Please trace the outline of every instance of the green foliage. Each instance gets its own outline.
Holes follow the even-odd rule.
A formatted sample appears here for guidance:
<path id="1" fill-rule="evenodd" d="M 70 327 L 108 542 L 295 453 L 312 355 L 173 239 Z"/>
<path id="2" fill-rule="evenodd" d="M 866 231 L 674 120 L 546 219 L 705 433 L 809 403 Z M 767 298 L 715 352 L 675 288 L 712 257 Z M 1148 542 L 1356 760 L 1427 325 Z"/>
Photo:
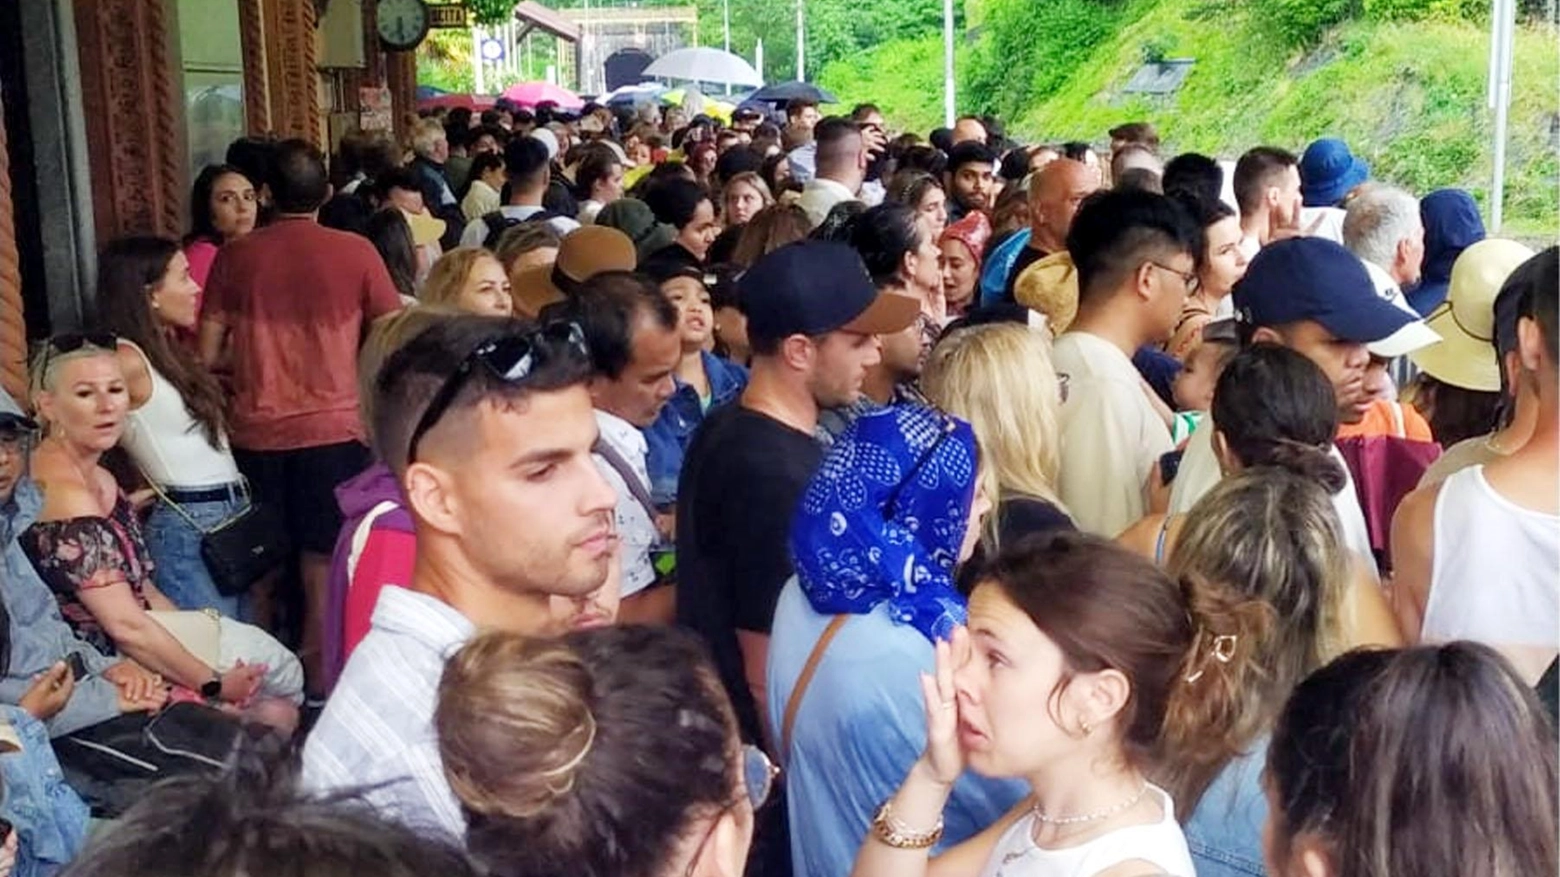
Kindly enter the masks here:
<path id="1" fill-rule="evenodd" d="M 1109 38 L 1122 23 L 1130 20 L 1147 5 L 1141 0 L 1104 3 L 1093 0 L 986 0 L 982 7 L 982 34 L 960 70 L 960 82 L 965 96 L 960 108 L 1014 118 L 1030 105 L 1053 94 L 1100 43 Z"/>
<path id="2" fill-rule="evenodd" d="M 940 34 L 892 41 L 854 57 L 834 61 L 824 68 L 818 78 L 819 83 L 834 92 L 844 107 L 863 101 L 876 102 L 897 129 L 923 133 L 943 124 L 943 40 Z"/>
<path id="3" fill-rule="evenodd" d="M 1487 17 L 1489 4 L 1483 0 L 1362 0 L 1364 14 L 1369 18 L 1380 21 L 1406 21 L 1421 20 L 1460 21 L 1477 22 Z"/>
<path id="4" fill-rule="evenodd" d="M 510 20 L 518 0 L 464 0 L 465 5 L 471 10 L 471 16 L 473 23 L 484 26 L 493 25 L 500 25 Z"/>
<path id="5" fill-rule="evenodd" d="M 1318 41 L 1326 29 L 1358 13 L 1360 0 L 1250 0 L 1256 20 L 1276 38 L 1290 46 L 1308 46 Z M 1410 3 L 1416 0 L 1397 0 Z"/>

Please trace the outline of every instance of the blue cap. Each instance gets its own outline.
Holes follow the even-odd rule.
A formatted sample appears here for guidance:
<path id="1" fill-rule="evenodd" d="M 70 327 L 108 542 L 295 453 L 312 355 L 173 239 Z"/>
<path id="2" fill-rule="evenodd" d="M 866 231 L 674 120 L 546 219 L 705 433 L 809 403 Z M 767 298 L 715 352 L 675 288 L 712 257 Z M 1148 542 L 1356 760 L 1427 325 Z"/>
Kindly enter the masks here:
<path id="1" fill-rule="evenodd" d="M 1363 343 L 1381 342 L 1413 323 L 1423 328 L 1414 315 L 1382 298 L 1361 260 L 1336 242 L 1317 237 L 1298 237 L 1274 242 L 1262 248 L 1250 263 L 1243 278 L 1234 287 L 1233 298 L 1238 318 L 1249 325 L 1273 327 L 1306 320 L 1316 321 L 1341 340 Z"/>
<path id="2" fill-rule="evenodd" d="M 750 338 L 776 340 L 795 335 L 819 335 L 838 330 L 874 335 L 900 332 L 912 323 L 919 312 L 919 301 L 912 296 L 895 293 L 879 293 L 855 249 L 842 243 L 825 241 L 803 240 L 779 248 L 761 257 L 738 281 L 738 288 Z"/>
<path id="3" fill-rule="evenodd" d="M 1303 205 L 1307 207 L 1334 207 L 1353 189 L 1369 178 L 1369 168 L 1365 162 L 1354 156 L 1346 143 L 1336 138 L 1322 138 L 1307 146 L 1299 164 Z"/>

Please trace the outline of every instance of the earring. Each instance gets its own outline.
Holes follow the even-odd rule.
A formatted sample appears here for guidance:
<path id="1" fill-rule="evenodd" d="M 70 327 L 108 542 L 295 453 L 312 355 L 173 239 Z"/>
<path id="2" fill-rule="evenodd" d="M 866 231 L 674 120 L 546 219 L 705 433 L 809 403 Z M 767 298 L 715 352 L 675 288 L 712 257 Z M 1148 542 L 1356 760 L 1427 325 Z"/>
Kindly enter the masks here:
<path id="1" fill-rule="evenodd" d="M 1091 735 L 1093 726 L 1086 718 L 1080 718 L 1080 728 L 1083 736 L 1087 737 Z"/>

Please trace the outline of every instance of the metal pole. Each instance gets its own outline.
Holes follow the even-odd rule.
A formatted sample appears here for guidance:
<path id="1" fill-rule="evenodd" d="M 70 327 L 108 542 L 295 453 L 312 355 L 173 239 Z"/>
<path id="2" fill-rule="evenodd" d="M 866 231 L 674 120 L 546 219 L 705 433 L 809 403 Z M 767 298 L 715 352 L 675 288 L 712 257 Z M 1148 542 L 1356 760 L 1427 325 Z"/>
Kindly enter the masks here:
<path id="1" fill-rule="evenodd" d="M 729 0 L 722 0 L 723 24 L 723 48 L 729 54 L 731 50 L 729 6 Z M 725 84 L 725 94 L 730 95 L 731 91 L 731 85 L 729 82 Z"/>
<path id="2" fill-rule="evenodd" d="M 797 0 L 796 5 L 796 80 L 805 82 L 805 67 L 804 63 L 805 49 L 804 8 L 804 0 Z"/>
<path id="3" fill-rule="evenodd" d="M 1490 200 L 1490 215 L 1489 230 L 1491 234 L 1499 234 L 1502 229 L 1508 119 L 1511 93 L 1511 81 L 1515 15 L 1515 0 L 1506 0 L 1500 10 L 1501 16 L 1499 24 L 1499 62 L 1495 127 L 1494 170 Z"/>
<path id="4" fill-rule="evenodd" d="M 944 0 L 944 86 L 945 90 L 944 103 L 945 126 L 950 128 L 954 127 L 956 115 L 955 75 L 954 68 L 954 11 L 953 0 Z"/>
<path id="5" fill-rule="evenodd" d="M 1505 0 L 1492 0 L 1492 9 L 1489 56 L 1488 64 L 1489 76 L 1487 91 L 1487 105 L 1492 111 L 1496 108 L 1498 97 L 1498 77 L 1500 54 L 1502 11 Z"/>
<path id="6" fill-rule="evenodd" d="M 474 89 L 477 94 L 486 94 L 484 64 L 481 54 L 481 48 L 483 36 L 483 28 L 474 26 L 471 30 L 472 42 L 472 51 L 474 74 Z"/>

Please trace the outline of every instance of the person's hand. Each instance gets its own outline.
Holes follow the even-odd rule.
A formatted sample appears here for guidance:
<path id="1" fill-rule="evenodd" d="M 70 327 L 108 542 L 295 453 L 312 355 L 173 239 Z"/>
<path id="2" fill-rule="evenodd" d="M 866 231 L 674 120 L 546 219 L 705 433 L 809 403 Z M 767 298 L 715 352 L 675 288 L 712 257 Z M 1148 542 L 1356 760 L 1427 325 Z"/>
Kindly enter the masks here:
<path id="1" fill-rule="evenodd" d="M 14 870 L 18 845 L 17 832 L 13 826 L 0 845 L 0 877 L 10 877 Z"/>
<path id="2" fill-rule="evenodd" d="M 863 139 L 863 148 L 873 159 L 886 151 L 888 143 L 887 136 L 881 128 L 875 125 L 867 125 L 862 127 L 861 131 Z"/>
<path id="3" fill-rule="evenodd" d="M 117 699 L 119 711 L 123 713 L 136 713 L 145 712 L 154 713 L 160 710 L 166 705 L 170 695 L 167 687 L 162 687 L 144 696 L 134 697 L 126 693 L 125 689 L 117 689 Z"/>
<path id="4" fill-rule="evenodd" d="M 676 534 L 676 519 L 675 510 L 658 514 L 654 522 L 656 528 L 661 537 L 668 543 L 675 542 Z"/>
<path id="5" fill-rule="evenodd" d="M 954 630 L 952 639 L 936 642 L 936 664 L 934 674 L 921 673 L 921 684 L 926 705 L 927 723 L 927 743 L 921 761 L 928 777 L 943 785 L 950 785 L 958 779 L 965 767 L 964 756 L 958 741 L 958 726 L 959 714 L 957 694 L 954 682 L 954 669 L 969 653 L 968 632 L 961 626 Z"/>
<path id="6" fill-rule="evenodd" d="M 63 660 L 54 664 L 37 677 L 20 699 L 19 706 L 40 721 L 46 721 L 60 712 L 68 702 L 74 689 L 74 679 L 68 666 Z"/>
<path id="7" fill-rule="evenodd" d="M 258 691 L 267 669 L 263 664 L 246 665 L 240 662 L 234 667 L 221 675 L 222 688 L 220 699 L 226 702 L 242 705 L 247 703 Z"/>
<path id="8" fill-rule="evenodd" d="M 131 492 L 128 496 L 131 505 L 136 512 L 140 512 L 157 500 L 157 496 L 156 491 L 148 487 Z"/>
<path id="9" fill-rule="evenodd" d="M 119 689 L 121 697 L 132 702 L 143 702 L 159 698 L 161 695 L 165 699 L 167 684 L 163 678 L 132 660 L 123 660 L 105 669 L 101 675 Z"/>

